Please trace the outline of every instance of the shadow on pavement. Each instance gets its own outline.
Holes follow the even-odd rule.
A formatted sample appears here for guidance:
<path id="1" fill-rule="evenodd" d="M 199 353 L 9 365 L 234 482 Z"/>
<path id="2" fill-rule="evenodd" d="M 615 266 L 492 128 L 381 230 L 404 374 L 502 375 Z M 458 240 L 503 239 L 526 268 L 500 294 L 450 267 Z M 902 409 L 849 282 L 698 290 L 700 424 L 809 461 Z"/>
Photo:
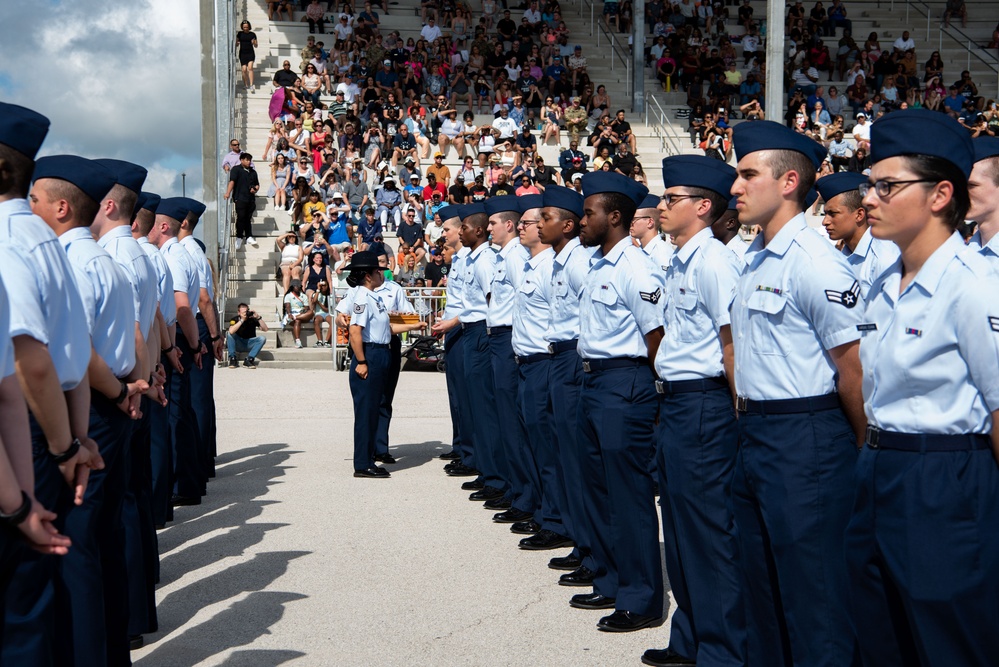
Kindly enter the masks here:
<path id="1" fill-rule="evenodd" d="M 202 609 L 237 597 L 245 596 L 211 618 L 185 630 L 162 644 L 153 646 L 150 653 L 135 661 L 136 665 L 151 667 L 158 665 L 192 665 L 233 648 L 249 644 L 264 634 L 282 617 L 286 603 L 308 597 L 298 593 L 263 590 L 287 572 L 290 561 L 312 553 L 307 551 L 278 551 L 253 554 L 252 558 L 202 577 L 160 599 L 157 608 L 160 631 L 146 637 L 148 645 L 190 622 Z M 296 452 L 283 443 L 267 443 L 224 454 L 217 458 L 217 476 L 201 506 L 176 508 L 176 522 L 158 534 L 161 557 L 161 586 L 226 559 L 240 557 L 250 548 L 262 542 L 267 532 L 288 525 L 283 523 L 251 523 L 271 501 L 264 499 L 269 489 L 289 466 L 282 465 Z M 247 649 L 234 653 L 224 665 L 277 665 L 305 655 L 297 651 Z M 209 534 L 213 536 L 197 544 L 187 544 Z"/>
<path id="2" fill-rule="evenodd" d="M 389 451 L 399 462 L 395 464 L 383 466 L 392 473 L 396 473 L 423 465 L 428 462 L 438 460 L 436 457 L 442 453 L 450 450 L 450 446 L 446 446 L 439 440 L 416 443 L 393 445 L 389 445 Z M 442 467 L 447 461 L 440 461 Z"/>

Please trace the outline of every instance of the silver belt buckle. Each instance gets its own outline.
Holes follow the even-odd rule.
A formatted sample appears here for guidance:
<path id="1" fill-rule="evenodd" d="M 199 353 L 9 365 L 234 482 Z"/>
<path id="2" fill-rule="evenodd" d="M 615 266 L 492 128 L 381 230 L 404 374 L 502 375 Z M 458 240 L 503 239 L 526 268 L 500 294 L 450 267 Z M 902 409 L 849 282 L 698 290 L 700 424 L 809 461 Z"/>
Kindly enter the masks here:
<path id="1" fill-rule="evenodd" d="M 664 381 L 660 380 L 656 380 L 655 383 L 656 390 L 658 394 L 663 395 L 665 394 L 665 385 Z"/>
<path id="2" fill-rule="evenodd" d="M 549 343 L 547 348 L 549 354 L 555 354 L 555 348 L 554 343 Z"/>
<path id="3" fill-rule="evenodd" d="M 743 413 L 747 412 L 748 404 L 748 399 L 742 396 L 738 396 L 736 400 L 736 410 Z"/>
<path id="4" fill-rule="evenodd" d="M 487 336 L 490 336 L 491 334 L 491 330 L 492 328 L 487 326 L 486 329 Z"/>
<path id="5" fill-rule="evenodd" d="M 585 360 L 582 362 L 583 370 L 583 371 L 587 373 L 591 372 L 590 362 Z"/>
<path id="6" fill-rule="evenodd" d="M 875 427 L 867 426 L 865 437 L 866 445 L 872 449 L 879 449 L 879 437 L 880 429 Z"/>

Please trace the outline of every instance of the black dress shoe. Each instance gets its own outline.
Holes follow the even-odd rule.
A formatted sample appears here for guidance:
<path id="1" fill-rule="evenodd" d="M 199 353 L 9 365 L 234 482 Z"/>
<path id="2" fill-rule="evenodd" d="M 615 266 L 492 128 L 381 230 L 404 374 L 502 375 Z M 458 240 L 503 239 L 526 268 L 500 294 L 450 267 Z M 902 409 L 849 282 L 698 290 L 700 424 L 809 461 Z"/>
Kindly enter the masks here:
<path id="1" fill-rule="evenodd" d="M 696 661 L 692 659 L 685 657 L 670 648 L 664 649 L 651 649 L 646 651 L 641 658 L 643 664 L 649 665 L 653 667 L 679 667 L 692 665 L 696 665 Z"/>
<path id="2" fill-rule="evenodd" d="M 516 508 L 512 508 L 493 516 L 493 521 L 499 523 L 516 523 L 528 520 L 530 519 L 532 515 Z M 486 505 L 495 501 L 490 501 L 484 505 Z"/>
<path id="3" fill-rule="evenodd" d="M 512 507 L 512 503 L 505 495 L 500 497 L 485 501 L 482 508 L 492 511 L 498 511 L 507 510 Z"/>
<path id="4" fill-rule="evenodd" d="M 616 600 L 597 593 L 592 593 L 588 594 L 581 594 L 572 596 L 569 603 L 571 607 L 582 609 L 613 609 L 616 603 Z"/>
<path id="5" fill-rule="evenodd" d="M 549 530 L 541 530 L 540 532 L 531 537 L 522 539 L 519 544 L 520 548 L 526 550 L 549 550 L 559 548 L 576 546 L 570 538 L 555 533 Z"/>
<path id="6" fill-rule="evenodd" d="M 139 634 L 140 635 L 134 635 L 129 637 L 129 647 L 130 651 L 135 650 L 141 649 L 144 645 L 144 640 L 143 635 Z"/>
<path id="7" fill-rule="evenodd" d="M 581 559 L 571 553 L 570 555 L 563 557 L 557 557 L 553 558 L 549 561 L 548 565 L 549 569 L 573 571 L 581 567 L 582 563 Z"/>
<path id="8" fill-rule="evenodd" d="M 476 479 L 476 480 L 469 481 L 462 484 L 460 488 L 463 490 L 477 491 L 483 489 L 485 485 L 481 480 Z"/>
<path id="9" fill-rule="evenodd" d="M 442 460 L 455 460 L 459 459 L 460 455 L 453 449 L 449 451 L 441 454 L 438 458 Z"/>
<path id="10" fill-rule="evenodd" d="M 570 573 L 563 575 L 559 578 L 559 585 L 577 587 L 592 586 L 594 579 L 594 573 L 584 566 L 580 566 L 578 569 Z"/>
<path id="11" fill-rule="evenodd" d="M 600 630 L 608 632 L 629 632 L 639 630 L 648 627 L 661 620 L 660 617 L 645 616 L 623 610 L 617 610 L 612 614 L 601 619 L 597 625 Z"/>
<path id="12" fill-rule="evenodd" d="M 396 464 L 397 460 L 390 454 L 378 454 L 373 457 L 373 461 L 379 462 L 385 464 Z"/>
<path id="13" fill-rule="evenodd" d="M 454 477 L 471 477 L 478 476 L 480 472 L 463 464 L 459 463 L 458 465 L 446 470 L 446 475 Z"/>
<path id="14" fill-rule="evenodd" d="M 195 506 L 201 504 L 201 498 L 198 496 L 189 496 L 173 495 L 171 499 L 171 503 L 173 507 L 182 506 Z"/>
<path id="15" fill-rule="evenodd" d="M 469 495 L 469 501 L 486 501 L 503 497 L 503 492 L 497 488 L 486 485 L 483 489 Z"/>
<path id="16" fill-rule="evenodd" d="M 537 533 L 541 530 L 541 526 L 533 520 L 524 521 L 515 523 L 511 526 L 511 532 L 516 534 L 533 535 Z"/>
<path id="17" fill-rule="evenodd" d="M 390 473 L 383 468 L 373 467 L 372 468 L 356 471 L 352 475 L 357 478 L 386 478 L 390 477 Z"/>

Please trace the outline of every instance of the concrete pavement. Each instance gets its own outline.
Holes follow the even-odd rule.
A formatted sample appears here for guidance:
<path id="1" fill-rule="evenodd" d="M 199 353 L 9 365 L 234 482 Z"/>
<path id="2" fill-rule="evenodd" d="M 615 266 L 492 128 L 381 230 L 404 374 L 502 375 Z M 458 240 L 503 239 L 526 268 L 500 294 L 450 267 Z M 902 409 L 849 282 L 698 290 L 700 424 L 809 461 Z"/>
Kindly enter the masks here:
<path id="1" fill-rule="evenodd" d="M 642 651 L 667 644 L 668 625 L 628 634 L 603 634 L 594 625 L 607 612 L 574 610 L 567 605 L 570 595 L 591 590 L 556 586 L 559 573 L 545 567 L 549 558 L 568 551 L 524 552 L 517 549 L 518 538 L 458 488 L 463 479 L 446 478 L 436 456 L 447 449 L 451 431 L 443 373 L 403 373 L 397 393 L 391 443 L 398 462 L 387 481 L 352 478 L 352 413 L 346 373 L 331 372 L 263 369 L 216 371 L 219 443 L 218 473 L 202 506 L 176 508 L 176 521 L 159 533 L 163 577 L 158 592 L 160 632 L 147 637 L 147 646 L 131 655 L 138 667 L 212 665 L 259 667 L 288 664 L 305 666 L 440 665 L 534 666 L 639 665 Z"/>

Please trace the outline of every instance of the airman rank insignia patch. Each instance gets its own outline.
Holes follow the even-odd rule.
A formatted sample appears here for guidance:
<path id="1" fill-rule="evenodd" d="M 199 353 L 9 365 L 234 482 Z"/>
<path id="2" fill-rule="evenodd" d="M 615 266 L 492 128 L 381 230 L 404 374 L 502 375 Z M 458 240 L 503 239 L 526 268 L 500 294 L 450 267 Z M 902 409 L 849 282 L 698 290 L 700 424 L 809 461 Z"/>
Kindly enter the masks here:
<path id="1" fill-rule="evenodd" d="M 860 290 L 860 286 L 858 281 L 854 281 L 850 289 L 842 292 L 835 290 L 824 290 L 828 301 L 841 304 L 847 308 L 853 308 L 859 302 Z"/>
<path id="2" fill-rule="evenodd" d="M 354 313 L 359 314 L 363 313 L 365 309 L 365 304 L 357 303 L 355 303 L 353 310 Z"/>
<path id="3" fill-rule="evenodd" d="M 653 304 L 657 304 L 660 298 L 662 293 L 660 288 L 658 288 L 653 292 L 640 292 L 641 299 L 645 300 Z"/>

